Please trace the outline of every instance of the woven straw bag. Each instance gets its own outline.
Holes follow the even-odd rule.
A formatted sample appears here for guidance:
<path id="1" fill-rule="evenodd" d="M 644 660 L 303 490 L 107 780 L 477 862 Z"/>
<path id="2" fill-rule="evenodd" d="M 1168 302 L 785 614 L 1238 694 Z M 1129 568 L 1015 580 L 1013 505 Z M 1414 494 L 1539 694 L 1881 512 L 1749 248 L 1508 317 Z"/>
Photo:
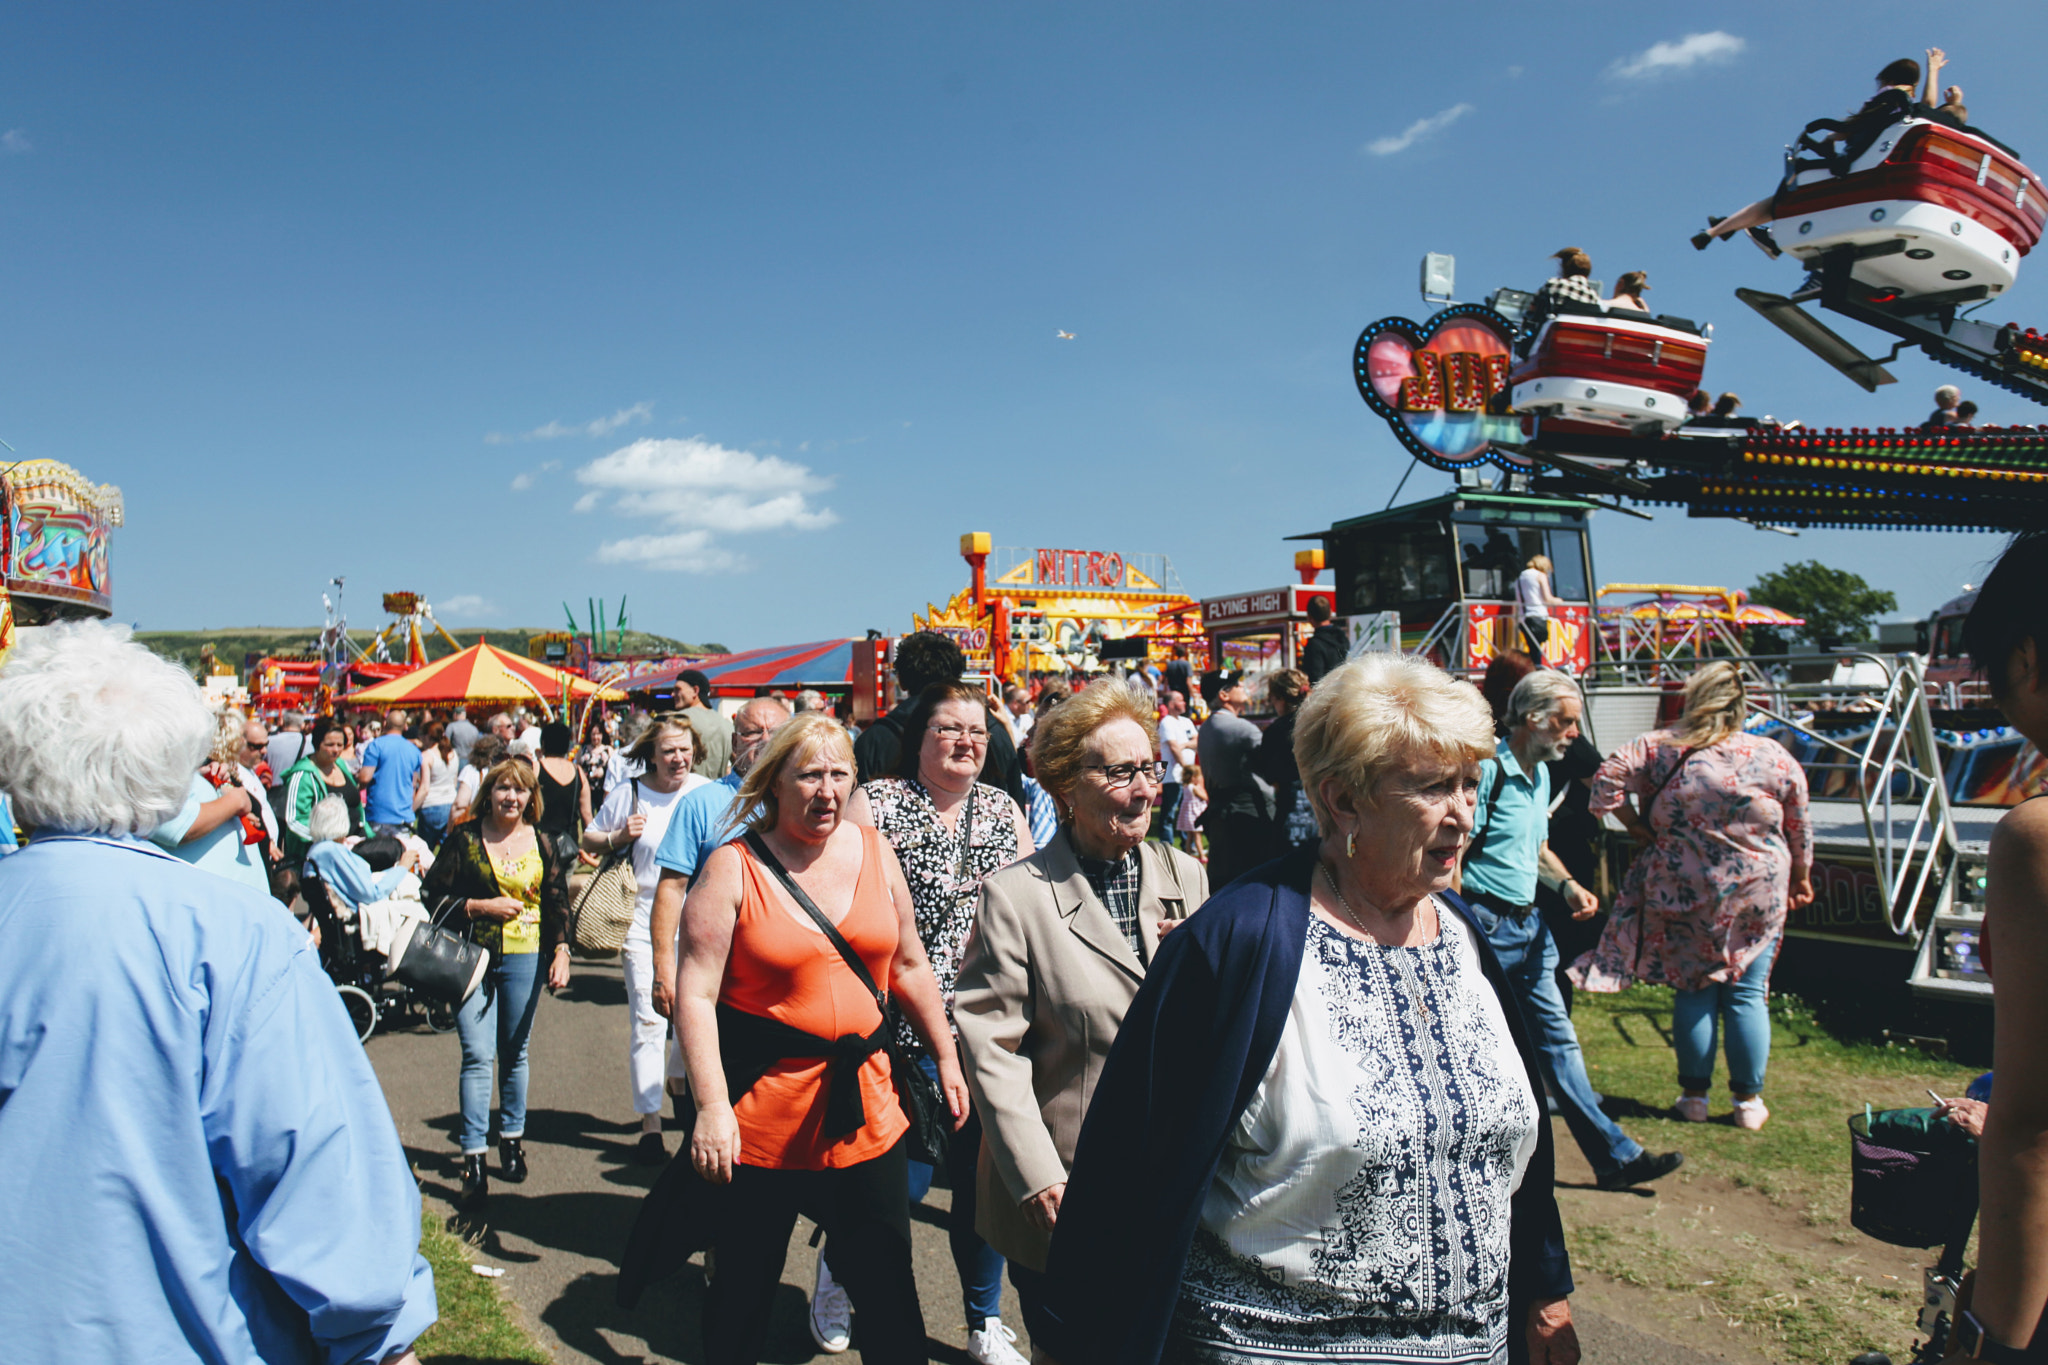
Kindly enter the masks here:
<path id="1" fill-rule="evenodd" d="M 570 946 L 577 954 L 588 957 L 608 957 L 619 953 L 633 922 L 639 889 L 632 862 L 633 843 L 609 852 L 572 899 L 568 926 Z M 638 812 L 638 792 L 636 782 L 632 811 Z"/>

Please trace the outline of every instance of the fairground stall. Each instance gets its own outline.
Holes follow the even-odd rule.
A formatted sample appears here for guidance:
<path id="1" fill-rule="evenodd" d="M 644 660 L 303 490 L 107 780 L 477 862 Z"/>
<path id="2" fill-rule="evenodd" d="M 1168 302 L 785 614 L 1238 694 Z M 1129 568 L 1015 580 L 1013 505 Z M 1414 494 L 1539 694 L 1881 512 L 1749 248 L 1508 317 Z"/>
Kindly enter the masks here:
<path id="1" fill-rule="evenodd" d="M 1299 654 L 1314 630 L 1307 613 L 1310 601 L 1319 598 L 1336 607 L 1331 588 L 1314 584 L 1323 564 L 1323 551 L 1309 549 L 1295 555 L 1301 583 L 1204 599 L 1199 604 L 1210 667 L 1248 672 L 1299 667 Z"/>
<path id="2" fill-rule="evenodd" d="M 1163 663 L 1192 641 L 1183 613 L 1196 603 L 1182 588 L 1171 560 L 1165 555 L 1077 549 L 994 547 L 987 532 L 961 536 L 961 554 L 970 567 L 971 582 L 943 607 L 929 604 L 925 613 L 913 616 L 913 630 L 933 630 L 956 639 L 967 656 L 969 671 L 1014 681 L 1035 672 L 1096 672 L 1109 659 L 1151 658 Z M 1135 654 L 1117 644 L 1142 638 L 1147 644 Z"/>

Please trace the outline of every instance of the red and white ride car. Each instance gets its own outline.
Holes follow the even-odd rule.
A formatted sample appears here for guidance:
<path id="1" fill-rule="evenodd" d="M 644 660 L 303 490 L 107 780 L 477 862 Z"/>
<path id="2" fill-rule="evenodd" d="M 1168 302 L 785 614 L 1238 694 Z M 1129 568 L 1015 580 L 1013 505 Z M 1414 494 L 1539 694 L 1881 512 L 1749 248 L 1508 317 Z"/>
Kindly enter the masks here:
<path id="1" fill-rule="evenodd" d="M 1851 272 L 1856 281 L 1912 296 L 1983 286 L 1994 296 L 2013 285 L 2021 260 L 2039 240 L 2048 217 L 2048 188 L 2010 152 L 1985 138 L 1928 119 L 1905 118 L 1889 127 L 1841 174 L 1808 163 L 1777 192 L 1769 229 L 1780 249 L 1807 261 L 1843 246 L 1867 247 L 1902 241 L 1904 249 L 1858 259 Z"/>
<path id="2" fill-rule="evenodd" d="M 1701 385 L 1709 336 L 1685 320 L 1627 310 L 1565 305 L 1565 311 L 1545 319 L 1525 358 L 1515 366 L 1509 379 L 1514 410 L 1592 426 L 1641 432 L 1646 426 L 1662 432 L 1685 422 L 1688 399 Z"/>

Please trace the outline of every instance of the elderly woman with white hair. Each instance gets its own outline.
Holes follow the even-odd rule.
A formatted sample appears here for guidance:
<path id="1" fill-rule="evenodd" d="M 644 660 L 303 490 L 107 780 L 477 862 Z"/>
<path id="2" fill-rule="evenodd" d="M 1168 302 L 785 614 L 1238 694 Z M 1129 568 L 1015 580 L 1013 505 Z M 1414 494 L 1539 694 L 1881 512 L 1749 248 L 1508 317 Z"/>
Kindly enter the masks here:
<path id="1" fill-rule="evenodd" d="M 1165 938 L 1124 1020 L 1094 1093 L 1052 1236 L 1041 1349 L 1066 1365 L 1178 1362 L 1527 1360 L 1566 1365 L 1579 1359 L 1567 1300 L 1573 1284 L 1554 1195 L 1550 1128 L 1542 1119 L 1538 1062 L 1498 963 L 1450 883 L 1472 821 L 1479 763 L 1494 751 L 1491 713 L 1475 689 L 1416 659 L 1372 654 L 1329 672 L 1299 710 L 1295 752 L 1322 838 L 1242 876 Z"/>
<path id="2" fill-rule="evenodd" d="M 265 891 L 208 874 L 167 855 L 142 837 L 181 811 L 215 735 L 215 721 L 189 675 L 126 639 L 126 630 L 85 623 L 25 632 L 0 673 L 0 781 L 36 841 L 0 866 L 0 1023 L 0 1208 L 7 1210 L 0 1329 L 10 1360 L 315 1359 L 412 1362 L 410 1346 L 437 1318 L 432 1271 L 418 1253 L 421 1201 L 381 1089 L 306 935 Z"/>
<path id="3" fill-rule="evenodd" d="M 1769 1115 L 1761 1097 L 1769 1049 L 1768 981 L 1790 910 L 1811 902 L 1812 838 L 1805 773 L 1777 741 L 1742 731 L 1747 702 L 1743 677 L 1734 663 L 1719 660 L 1702 668 L 1687 682 L 1679 725 L 1644 735 L 1609 756 L 1596 775 L 1590 810 L 1596 816 L 1613 813 L 1642 847 L 1631 864 L 1599 945 L 1569 969 L 1574 983 L 1591 992 L 1615 992 L 1639 981 L 1674 986 L 1673 1036 L 1681 1094 L 1673 1108 L 1682 1120 L 1705 1121 L 1719 1026 L 1726 1021 L 1725 1041 L 1734 1122 L 1743 1129 L 1761 1129 Z"/>

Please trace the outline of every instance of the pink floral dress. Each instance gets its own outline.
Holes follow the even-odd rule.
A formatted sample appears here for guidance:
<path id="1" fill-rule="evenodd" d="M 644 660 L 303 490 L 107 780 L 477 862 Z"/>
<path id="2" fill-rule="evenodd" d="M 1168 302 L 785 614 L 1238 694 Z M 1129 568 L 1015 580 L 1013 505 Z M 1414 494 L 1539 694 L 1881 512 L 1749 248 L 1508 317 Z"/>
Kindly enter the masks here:
<path id="1" fill-rule="evenodd" d="M 1790 869 L 1811 864 L 1812 850 L 1806 775 L 1786 749 L 1769 738 L 1741 733 L 1685 756 L 1685 746 L 1670 732 L 1654 731 L 1609 756 L 1595 775 L 1590 810 L 1596 817 L 1615 811 L 1631 793 L 1642 803 L 1664 782 L 1648 820 L 1656 839 L 1632 861 L 1599 945 L 1570 966 L 1570 979 L 1586 990 L 1613 993 L 1639 981 L 1693 991 L 1715 982 L 1739 980 L 1758 955 L 1781 937 L 1787 919 Z"/>

